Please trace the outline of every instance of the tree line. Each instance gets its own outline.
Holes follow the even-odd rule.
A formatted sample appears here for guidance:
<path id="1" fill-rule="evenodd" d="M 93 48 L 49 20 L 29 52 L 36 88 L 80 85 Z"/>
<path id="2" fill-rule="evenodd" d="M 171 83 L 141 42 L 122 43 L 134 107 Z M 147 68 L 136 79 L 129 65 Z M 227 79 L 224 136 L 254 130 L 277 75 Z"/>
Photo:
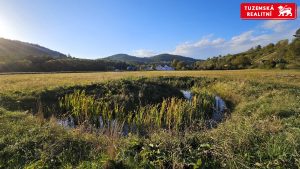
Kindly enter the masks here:
<path id="1" fill-rule="evenodd" d="M 199 61 L 195 63 L 194 68 L 195 69 L 219 70 L 236 69 L 259 68 L 264 68 L 268 69 L 273 68 L 278 68 L 282 69 L 287 68 L 300 68 L 300 38 L 297 38 L 291 41 L 290 44 L 288 40 L 281 40 L 275 44 L 271 43 L 263 47 L 260 45 L 250 49 L 248 51 L 237 54 L 231 55 L 233 54 L 228 54 L 228 55 L 209 58 L 205 61 Z"/>

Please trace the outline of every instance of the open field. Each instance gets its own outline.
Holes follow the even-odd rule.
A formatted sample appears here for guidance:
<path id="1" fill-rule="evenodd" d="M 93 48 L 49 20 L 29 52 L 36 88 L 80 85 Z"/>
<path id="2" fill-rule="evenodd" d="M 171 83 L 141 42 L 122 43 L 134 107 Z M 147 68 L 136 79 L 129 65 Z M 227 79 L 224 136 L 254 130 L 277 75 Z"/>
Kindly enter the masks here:
<path id="1" fill-rule="evenodd" d="M 240 70 L 238 71 L 210 71 L 126 72 L 73 73 L 0 75 L 0 101 L 3 108 L 0 108 L 0 168 L 148 168 L 300 168 L 300 70 Z M 74 128 L 66 128 L 59 125 L 57 117 L 53 116 L 45 119 L 42 115 L 46 109 L 47 104 L 36 104 L 48 100 L 52 100 L 59 94 L 63 96 L 60 103 L 67 111 L 80 125 Z M 108 120 L 115 119 L 109 116 L 115 116 L 137 126 L 139 132 L 133 132 L 125 136 L 119 133 L 117 128 L 109 128 L 102 131 L 85 124 L 87 121 L 98 124 L 94 117 L 99 117 L 99 113 L 114 112 L 105 116 Z M 207 121 L 210 116 L 213 96 L 219 96 L 227 103 L 229 110 L 223 120 L 212 128 L 207 126 Z M 182 88 L 190 90 L 199 100 L 195 99 L 190 102 L 180 99 L 181 95 L 177 91 Z M 31 105 L 38 107 L 37 115 L 28 114 Z M 58 109 L 53 108 L 47 111 L 55 113 Z M 105 103 L 118 104 L 112 108 Z M 123 102 L 126 107 L 127 112 L 122 109 Z M 172 97 L 169 101 L 166 97 Z"/>
<path id="2" fill-rule="evenodd" d="M 18 91 L 31 91 L 62 86 L 83 85 L 102 82 L 110 80 L 125 78 L 152 77 L 165 76 L 175 76 L 180 77 L 184 76 L 197 77 L 208 77 L 221 78 L 242 80 L 251 79 L 281 83 L 295 85 L 300 85 L 300 70 L 257 70 L 249 69 L 247 70 L 209 71 L 166 71 L 146 71 L 124 72 L 110 72 L 88 73 L 71 73 L 37 74 L 22 74 L 4 75 L 0 75 L 0 92 L 2 93 Z"/>

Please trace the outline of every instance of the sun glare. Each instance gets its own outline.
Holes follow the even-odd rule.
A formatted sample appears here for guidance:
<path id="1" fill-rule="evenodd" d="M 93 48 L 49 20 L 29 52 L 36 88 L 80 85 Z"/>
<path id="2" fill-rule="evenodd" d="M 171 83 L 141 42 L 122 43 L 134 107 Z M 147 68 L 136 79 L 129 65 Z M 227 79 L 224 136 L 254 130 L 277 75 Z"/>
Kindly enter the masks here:
<path id="1" fill-rule="evenodd" d="M 0 18 L 0 37 L 7 38 L 13 38 L 14 36 L 13 29 L 9 23 L 7 22 L 2 18 Z"/>

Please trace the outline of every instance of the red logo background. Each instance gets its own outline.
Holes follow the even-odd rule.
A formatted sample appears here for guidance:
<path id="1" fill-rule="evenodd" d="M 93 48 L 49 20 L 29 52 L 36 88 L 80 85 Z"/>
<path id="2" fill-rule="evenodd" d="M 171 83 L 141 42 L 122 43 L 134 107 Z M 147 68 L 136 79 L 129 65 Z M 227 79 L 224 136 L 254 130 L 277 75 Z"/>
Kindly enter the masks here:
<path id="1" fill-rule="evenodd" d="M 297 17 L 297 7 L 296 3 L 242 3 L 240 7 L 240 15 L 242 19 L 262 19 L 281 20 L 287 20 L 296 19 Z"/>

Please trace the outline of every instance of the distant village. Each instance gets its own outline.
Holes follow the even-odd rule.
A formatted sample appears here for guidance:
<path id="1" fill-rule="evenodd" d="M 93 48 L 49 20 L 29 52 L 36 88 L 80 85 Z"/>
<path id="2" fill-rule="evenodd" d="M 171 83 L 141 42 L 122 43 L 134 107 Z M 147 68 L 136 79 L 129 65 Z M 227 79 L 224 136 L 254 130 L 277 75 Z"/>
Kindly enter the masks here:
<path id="1" fill-rule="evenodd" d="M 132 66 L 128 66 L 127 69 L 129 71 L 135 71 L 139 70 L 152 71 L 156 70 L 159 71 L 173 71 L 176 69 L 172 67 L 167 65 L 158 65 L 156 66 L 138 66 L 140 67 Z M 120 70 L 115 70 L 118 71 Z"/>

